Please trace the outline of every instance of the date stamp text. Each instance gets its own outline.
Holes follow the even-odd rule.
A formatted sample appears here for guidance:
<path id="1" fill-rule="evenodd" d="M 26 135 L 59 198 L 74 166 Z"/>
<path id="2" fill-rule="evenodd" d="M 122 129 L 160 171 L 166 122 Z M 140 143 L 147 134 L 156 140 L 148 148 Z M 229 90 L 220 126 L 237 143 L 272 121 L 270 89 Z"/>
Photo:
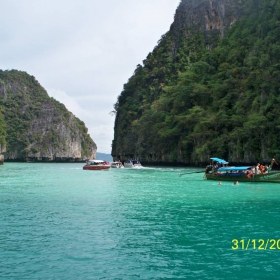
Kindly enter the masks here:
<path id="1" fill-rule="evenodd" d="M 280 250 L 280 239 L 247 239 L 249 240 L 241 239 L 232 239 L 232 244 L 231 248 L 234 250 L 247 250 L 251 249 L 258 250 Z"/>

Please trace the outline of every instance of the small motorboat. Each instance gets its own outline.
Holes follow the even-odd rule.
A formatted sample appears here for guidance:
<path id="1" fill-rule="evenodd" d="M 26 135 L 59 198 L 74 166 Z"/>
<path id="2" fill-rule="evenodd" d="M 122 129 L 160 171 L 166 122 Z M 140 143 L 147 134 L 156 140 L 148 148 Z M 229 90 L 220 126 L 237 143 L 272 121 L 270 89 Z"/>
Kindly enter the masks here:
<path id="1" fill-rule="evenodd" d="M 110 168 L 124 168 L 123 164 L 120 162 L 112 162 L 110 166 L 112 167 Z"/>
<path id="2" fill-rule="evenodd" d="M 141 168 L 142 166 L 140 162 L 136 160 L 131 160 L 124 162 L 124 167 L 127 168 Z"/>
<path id="3" fill-rule="evenodd" d="M 110 169 L 110 163 L 102 160 L 88 160 L 85 166 L 83 166 L 83 170 L 101 170 Z"/>

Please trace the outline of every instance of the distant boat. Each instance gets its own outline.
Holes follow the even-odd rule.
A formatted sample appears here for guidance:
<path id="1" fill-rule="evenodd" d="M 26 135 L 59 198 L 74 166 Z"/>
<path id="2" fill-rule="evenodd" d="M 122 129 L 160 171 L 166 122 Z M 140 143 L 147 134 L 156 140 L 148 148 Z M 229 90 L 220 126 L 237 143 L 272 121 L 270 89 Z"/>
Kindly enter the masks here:
<path id="1" fill-rule="evenodd" d="M 124 163 L 124 167 L 127 168 L 137 168 L 142 167 L 141 163 L 137 160 L 129 160 L 125 162 Z"/>
<path id="2" fill-rule="evenodd" d="M 111 168 L 124 168 L 123 164 L 120 162 L 113 162 L 110 164 Z"/>
<path id="3" fill-rule="evenodd" d="M 109 169 L 110 167 L 110 166 L 109 162 L 108 162 L 101 160 L 88 160 L 86 164 L 86 165 L 83 166 L 83 170 L 102 170 Z"/>
<path id="4" fill-rule="evenodd" d="M 222 159 L 216 158 L 211 158 L 213 164 L 206 166 L 205 177 L 208 180 L 224 181 L 245 182 L 271 182 L 280 183 L 280 171 L 273 171 L 271 170 L 274 163 L 278 164 L 273 158 L 270 165 L 265 168 L 259 164 L 256 166 L 227 166 L 228 162 Z"/>

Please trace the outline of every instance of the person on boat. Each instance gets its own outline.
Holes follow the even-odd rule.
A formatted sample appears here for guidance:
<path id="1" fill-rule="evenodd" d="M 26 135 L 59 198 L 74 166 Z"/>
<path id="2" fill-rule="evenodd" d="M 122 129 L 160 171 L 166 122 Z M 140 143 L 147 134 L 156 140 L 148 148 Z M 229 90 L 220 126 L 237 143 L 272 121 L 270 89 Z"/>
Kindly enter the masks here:
<path id="1" fill-rule="evenodd" d="M 257 170 L 257 174 L 260 174 L 261 172 L 260 167 L 260 163 L 258 163 L 256 170 Z"/>
<path id="2" fill-rule="evenodd" d="M 259 164 L 259 169 L 261 174 L 264 174 L 264 166 L 261 164 Z"/>
<path id="3" fill-rule="evenodd" d="M 271 169 L 271 165 L 268 165 L 268 171 L 267 169 L 268 173 L 271 172 L 272 168 Z"/>
<path id="4" fill-rule="evenodd" d="M 216 163 L 215 167 L 215 171 L 217 171 L 219 167 L 218 163 Z"/>
<path id="5" fill-rule="evenodd" d="M 212 172 L 212 165 L 207 165 L 206 168 L 206 174 L 210 173 L 211 170 Z"/>

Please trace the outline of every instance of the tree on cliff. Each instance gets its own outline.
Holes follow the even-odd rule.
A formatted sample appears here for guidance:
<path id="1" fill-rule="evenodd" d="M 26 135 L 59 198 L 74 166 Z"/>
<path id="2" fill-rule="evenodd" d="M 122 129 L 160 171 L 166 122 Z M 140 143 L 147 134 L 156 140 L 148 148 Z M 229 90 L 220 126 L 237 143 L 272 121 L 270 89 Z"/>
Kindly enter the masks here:
<path id="1" fill-rule="evenodd" d="M 1 150 L 5 148 L 6 144 L 6 126 L 2 112 L 0 110 L 0 152 L 1 154 Z"/>

